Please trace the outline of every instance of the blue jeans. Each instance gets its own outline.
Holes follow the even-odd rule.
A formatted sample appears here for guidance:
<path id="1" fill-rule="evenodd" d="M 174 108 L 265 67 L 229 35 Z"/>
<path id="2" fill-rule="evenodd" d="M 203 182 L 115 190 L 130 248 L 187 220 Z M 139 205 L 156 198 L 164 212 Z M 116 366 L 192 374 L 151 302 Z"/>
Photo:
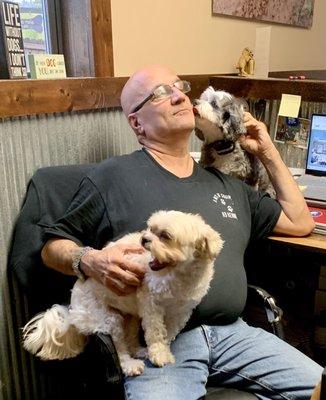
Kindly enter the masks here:
<path id="1" fill-rule="evenodd" d="M 154 367 L 147 359 L 144 373 L 136 377 L 129 377 L 125 379 L 125 391 L 127 400 L 192 400 L 199 399 L 206 394 L 206 385 L 207 381 L 212 386 L 219 386 L 237 388 L 254 393 L 259 399 L 310 399 L 314 386 L 321 380 L 322 367 L 294 348 L 274 335 L 259 328 L 250 327 L 243 320 L 239 319 L 234 323 L 224 326 L 202 326 L 178 335 L 171 347 L 176 360 L 175 364 L 166 365 L 162 368 Z"/>

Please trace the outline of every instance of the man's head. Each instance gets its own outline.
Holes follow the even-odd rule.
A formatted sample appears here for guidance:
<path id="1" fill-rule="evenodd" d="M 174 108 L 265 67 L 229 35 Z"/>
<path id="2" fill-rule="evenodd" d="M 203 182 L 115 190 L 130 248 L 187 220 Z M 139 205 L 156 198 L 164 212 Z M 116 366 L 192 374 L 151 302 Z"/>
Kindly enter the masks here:
<path id="1" fill-rule="evenodd" d="M 150 142 L 163 142 L 181 136 L 189 136 L 194 127 L 194 117 L 192 109 L 192 105 L 188 97 L 185 93 L 189 88 L 187 83 L 182 83 L 173 71 L 165 67 L 157 65 L 152 65 L 138 71 L 130 77 L 123 89 L 121 95 L 121 104 L 124 112 L 140 143 L 145 145 Z M 168 85 L 171 89 L 169 95 L 159 96 L 161 87 L 157 93 L 156 89 L 161 85 Z"/>

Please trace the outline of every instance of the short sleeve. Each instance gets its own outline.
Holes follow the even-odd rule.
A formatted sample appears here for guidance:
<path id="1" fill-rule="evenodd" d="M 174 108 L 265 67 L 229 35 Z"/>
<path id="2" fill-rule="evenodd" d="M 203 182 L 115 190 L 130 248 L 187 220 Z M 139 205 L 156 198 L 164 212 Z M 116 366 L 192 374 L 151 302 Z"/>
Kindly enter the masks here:
<path id="1" fill-rule="evenodd" d="M 48 239 L 55 237 L 59 237 L 72 240 L 80 245 L 88 245 L 97 248 L 101 248 L 110 238 L 110 225 L 106 210 L 105 204 L 101 195 L 95 185 L 86 176 L 81 183 L 71 203 L 63 217 L 59 218 L 54 224 L 45 229 L 45 234 Z"/>
<path id="2" fill-rule="evenodd" d="M 267 237 L 273 230 L 279 218 L 280 214 L 282 210 L 281 206 L 276 200 L 271 198 L 268 194 L 261 191 L 253 191 L 250 187 L 246 185 L 246 189 L 248 193 L 248 197 L 250 205 L 251 215 L 251 233 L 250 240 L 259 240 Z"/>

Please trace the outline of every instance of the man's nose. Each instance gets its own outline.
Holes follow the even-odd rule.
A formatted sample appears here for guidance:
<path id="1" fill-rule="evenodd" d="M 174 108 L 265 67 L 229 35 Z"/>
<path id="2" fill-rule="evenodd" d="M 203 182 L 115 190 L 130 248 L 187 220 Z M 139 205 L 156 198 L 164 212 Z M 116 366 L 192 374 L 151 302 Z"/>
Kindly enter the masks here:
<path id="1" fill-rule="evenodd" d="M 185 101 L 186 97 L 187 97 L 185 93 L 184 93 L 180 90 L 174 87 L 173 90 L 173 92 L 171 96 L 171 103 L 173 104 L 177 104 L 182 102 Z"/>

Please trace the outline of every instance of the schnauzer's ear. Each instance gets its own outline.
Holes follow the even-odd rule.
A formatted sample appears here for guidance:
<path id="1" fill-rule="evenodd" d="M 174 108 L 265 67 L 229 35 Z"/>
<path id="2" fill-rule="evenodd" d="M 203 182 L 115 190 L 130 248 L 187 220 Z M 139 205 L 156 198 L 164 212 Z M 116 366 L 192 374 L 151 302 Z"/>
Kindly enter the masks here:
<path id="1" fill-rule="evenodd" d="M 195 249 L 196 249 L 194 255 L 197 258 L 208 258 L 212 260 L 215 259 L 220 252 L 223 246 L 224 241 L 221 238 L 219 234 L 210 227 L 208 228 L 205 235 L 196 242 Z"/>

